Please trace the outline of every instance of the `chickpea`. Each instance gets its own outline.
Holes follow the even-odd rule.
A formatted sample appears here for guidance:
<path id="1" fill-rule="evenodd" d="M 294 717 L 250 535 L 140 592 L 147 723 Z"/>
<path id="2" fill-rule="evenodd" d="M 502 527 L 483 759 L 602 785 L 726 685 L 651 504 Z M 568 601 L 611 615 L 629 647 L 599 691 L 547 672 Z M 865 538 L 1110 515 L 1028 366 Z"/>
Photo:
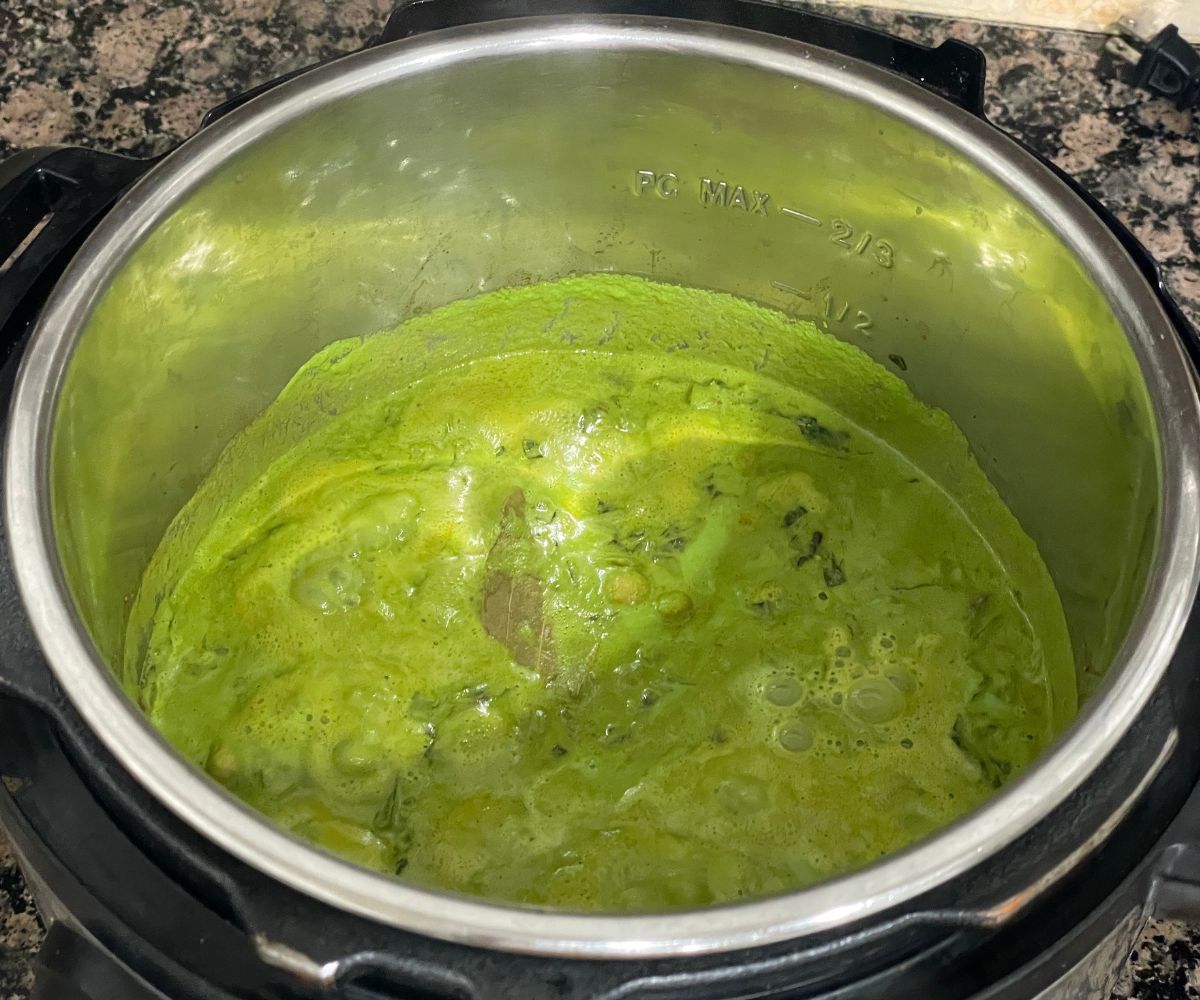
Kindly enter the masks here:
<path id="1" fill-rule="evenodd" d="M 650 583 L 643 574 L 634 569 L 619 569 L 609 574 L 605 580 L 605 591 L 609 599 L 615 603 L 631 606 L 643 603 L 650 594 Z"/>
<path id="2" fill-rule="evenodd" d="M 228 785 L 236 775 L 238 770 L 238 762 L 235 754 L 228 744 L 218 743 L 213 746 L 206 763 L 206 769 L 210 776 L 222 784 Z"/>

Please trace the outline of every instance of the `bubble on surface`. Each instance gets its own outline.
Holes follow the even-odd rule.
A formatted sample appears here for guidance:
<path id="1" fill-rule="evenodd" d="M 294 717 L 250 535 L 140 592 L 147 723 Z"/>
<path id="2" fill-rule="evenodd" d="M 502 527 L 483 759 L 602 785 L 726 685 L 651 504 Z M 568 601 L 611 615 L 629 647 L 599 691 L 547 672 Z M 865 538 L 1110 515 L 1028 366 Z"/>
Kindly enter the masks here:
<path id="1" fill-rule="evenodd" d="M 786 750 L 793 752 L 802 752 L 812 748 L 814 740 L 812 732 L 804 723 L 792 722 L 781 727 L 778 738 L 781 746 Z"/>
<path id="2" fill-rule="evenodd" d="M 721 781 L 717 787 L 716 798 L 723 808 L 732 813 L 739 815 L 757 812 L 767 804 L 769 799 L 769 792 L 765 782 L 745 775 Z"/>
<path id="3" fill-rule="evenodd" d="M 893 721 L 904 709 L 904 698 L 894 686 L 882 678 L 869 678 L 855 684 L 847 695 L 847 710 L 865 722 L 881 724 Z"/>
<path id="4" fill-rule="evenodd" d="M 800 683 L 793 677 L 784 677 L 768 683 L 764 691 L 765 698 L 772 704 L 783 707 L 790 706 L 800 699 L 803 692 Z"/>
<path id="5" fill-rule="evenodd" d="M 365 580 L 361 569 L 348 559 L 328 558 L 315 560 L 298 569 L 293 578 L 291 586 L 291 595 L 297 603 L 327 615 L 349 612 L 360 607 Z"/>
<path id="6" fill-rule="evenodd" d="M 344 532 L 348 544 L 355 552 L 371 553 L 379 551 L 404 540 L 416 516 L 418 505 L 417 498 L 407 491 L 399 492 L 372 497 L 358 505 L 345 515 Z"/>

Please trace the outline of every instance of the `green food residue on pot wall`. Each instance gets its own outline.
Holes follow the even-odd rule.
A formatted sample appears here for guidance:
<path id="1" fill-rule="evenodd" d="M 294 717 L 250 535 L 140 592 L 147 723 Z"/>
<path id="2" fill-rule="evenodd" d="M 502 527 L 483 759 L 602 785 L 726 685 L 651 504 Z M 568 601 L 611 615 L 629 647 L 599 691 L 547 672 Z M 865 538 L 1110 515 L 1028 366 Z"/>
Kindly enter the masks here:
<path id="1" fill-rule="evenodd" d="M 725 295 L 602 275 L 497 292 L 450 305 L 381 335 L 332 345 L 304 366 L 265 414 L 233 444 L 170 530 L 147 572 L 130 620 L 125 682 L 172 744 L 234 793 L 293 832 L 349 858 L 419 884 L 517 902 L 616 912 L 695 906 L 791 890 L 894 852 L 981 803 L 1044 748 L 1075 711 L 1074 669 L 1059 599 L 1038 553 L 972 459 L 961 432 L 865 355 L 806 324 Z M 414 381 L 413 345 L 434 352 L 460 344 Z M 296 435 L 297 413 L 319 414 Z"/>

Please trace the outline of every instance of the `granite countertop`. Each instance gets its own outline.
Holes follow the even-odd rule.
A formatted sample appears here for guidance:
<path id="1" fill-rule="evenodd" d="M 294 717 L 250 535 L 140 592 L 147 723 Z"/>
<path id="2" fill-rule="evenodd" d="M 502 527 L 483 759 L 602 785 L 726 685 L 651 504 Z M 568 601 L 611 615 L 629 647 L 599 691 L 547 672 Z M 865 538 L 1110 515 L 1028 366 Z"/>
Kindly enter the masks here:
<path id="1" fill-rule="evenodd" d="M 205 109 L 254 84 L 358 46 L 383 24 L 390 5 L 384 0 L 90 0 L 9 0 L 0 7 L 0 154 L 37 144 L 75 143 L 140 155 L 162 154 L 195 129 Z M 1200 323 L 1200 122 L 1120 82 L 1121 68 L 1101 54 L 1101 37 L 842 9 L 840 13 L 928 43 L 952 36 L 980 45 L 989 58 L 988 115 L 1013 132 L 1075 176 L 1126 223 L 1159 260 L 1170 287 L 1193 322 Z M 1154 923 L 1137 947 L 1113 997 L 1147 1000 L 1200 1000 L 1200 928 Z M 25 1000 L 30 986 L 29 961 L 41 937 L 37 916 L 8 850 L 0 836 L 0 1000 Z"/>

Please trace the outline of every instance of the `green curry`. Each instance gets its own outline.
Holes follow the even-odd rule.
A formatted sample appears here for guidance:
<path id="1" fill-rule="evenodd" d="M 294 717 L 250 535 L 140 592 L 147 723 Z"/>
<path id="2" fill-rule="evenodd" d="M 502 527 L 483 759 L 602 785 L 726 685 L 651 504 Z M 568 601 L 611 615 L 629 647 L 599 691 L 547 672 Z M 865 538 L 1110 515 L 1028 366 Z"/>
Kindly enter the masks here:
<path id="1" fill-rule="evenodd" d="M 894 852 L 978 805 L 1038 754 L 1075 710 L 1073 666 L 1058 596 L 1036 550 L 973 461 L 960 431 L 862 353 L 807 325 L 727 296 L 613 276 L 594 276 L 496 293 L 453 304 L 382 335 L 332 345 L 304 366 L 257 425 L 259 434 L 299 401 L 322 408 L 322 419 L 276 457 L 263 459 L 237 495 L 202 487 L 178 524 L 209 523 L 197 545 L 176 525 L 151 563 L 130 622 L 126 675 L 152 720 L 178 749 L 237 795 L 304 839 L 414 883 L 523 903 L 609 912 L 696 906 L 790 890 Z M 788 381 L 689 347 L 739 336 L 786 347 L 803 360 Z M 398 353 L 468 332 L 488 351 L 406 382 Z M 870 430 L 833 407 L 820 387 L 837 383 L 880 418 Z M 212 475 L 256 461 L 254 449 L 233 444 Z M 544 349 L 505 349 L 536 327 L 547 334 Z M 618 325 L 647 349 L 610 349 Z"/>

